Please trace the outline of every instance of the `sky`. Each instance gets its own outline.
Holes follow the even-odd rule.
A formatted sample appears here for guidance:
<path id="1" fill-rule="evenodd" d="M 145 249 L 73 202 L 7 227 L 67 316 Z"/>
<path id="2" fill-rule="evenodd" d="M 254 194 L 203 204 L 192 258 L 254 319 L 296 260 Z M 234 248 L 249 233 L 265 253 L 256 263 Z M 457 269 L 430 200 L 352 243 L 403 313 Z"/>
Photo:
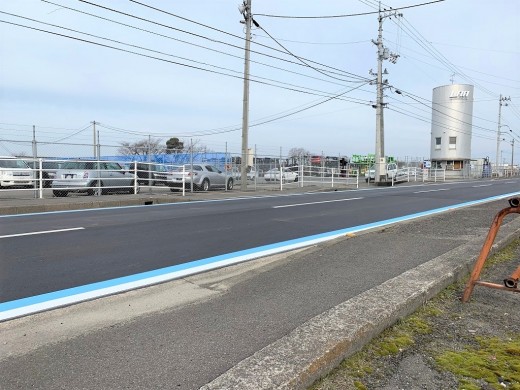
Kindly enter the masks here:
<path id="1" fill-rule="evenodd" d="M 237 0 L 137 0 L 48 0 L 1 0 L 0 11 L 0 155 L 32 154 L 33 125 L 39 156 L 92 155 L 95 120 L 103 155 L 114 155 L 122 142 L 136 142 L 150 137 L 164 142 L 173 136 L 214 151 L 240 154 L 242 137 L 244 54 L 245 31 Z M 376 100 L 376 87 L 369 72 L 377 70 L 377 48 L 372 41 L 378 38 L 378 2 L 371 0 L 326 0 L 322 1 L 252 0 L 252 14 L 259 26 L 252 29 L 249 99 L 249 146 L 260 155 L 285 156 L 292 148 L 301 148 L 313 154 L 336 156 L 375 153 L 376 112 L 372 106 Z M 475 85 L 471 158 L 490 157 L 493 162 L 496 156 L 499 107 L 501 111 L 500 159 L 510 161 L 512 151 L 520 159 L 520 37 L 520 3 L 516 0 L 387 0 L 380 6 L 403 16 L 384 14 L 382 33 L 385 47 L 398 56 L 396 62 L 384 61 L 389 88 L 385 89 L 384 131 L 385 154 L 402 160 L 430 158 L 432 89 L 454 83 Z M 499 104 L 500 96 L 512 99 Z"/>

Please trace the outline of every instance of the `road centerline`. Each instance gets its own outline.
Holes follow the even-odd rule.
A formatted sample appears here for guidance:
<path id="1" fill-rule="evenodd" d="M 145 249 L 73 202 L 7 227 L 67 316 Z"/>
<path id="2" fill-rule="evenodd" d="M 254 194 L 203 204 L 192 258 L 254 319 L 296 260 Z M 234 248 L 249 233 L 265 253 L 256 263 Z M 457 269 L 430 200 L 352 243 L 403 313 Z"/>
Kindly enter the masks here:
<path id="1" fill-rule="evenodd" d="M 82 227 L 78 227 L 74 228 L 58 229 L 54 230 L 40 231 L 35 232 L 21 233 L 8 235 L 4 235 L 0 236 L 0 239 L 7 238 L 17 237 L 33 235 L 45 234 L 54 233 L 64 232 L 80 230 L 84 230 L 86 228 Z"/>
<path id="2" fill-rule="evenodd" d="M 425 193 L 432 192 L 447 191 L 450 189 L 437 189 L 433 190 L 425 190 L 414 192 L 414 194 Z"/>
<path id="3" fill-rule="evenodd" d="M 350 198 L 344 199 L 330 200 L 314 202 L 301 203 L 297 204 L 291 204 L 285 205 L 273 206 L 273 208 L 284 208 L 302 206 L 319 204 L 336 202 L 340 202 L 353 200 L 357 200 L 364 199 L 363 197 L 359 197 L 355 198 Z"/>

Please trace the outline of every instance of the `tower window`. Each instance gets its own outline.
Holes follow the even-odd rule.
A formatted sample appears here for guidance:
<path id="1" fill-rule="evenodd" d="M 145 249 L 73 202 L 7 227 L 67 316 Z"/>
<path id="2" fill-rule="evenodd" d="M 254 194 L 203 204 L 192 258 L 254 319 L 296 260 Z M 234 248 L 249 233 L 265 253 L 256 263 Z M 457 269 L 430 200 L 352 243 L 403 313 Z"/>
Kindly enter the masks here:
<path id="1" fill-rule="evenodd" d="M 435 140 L 435 148 L 436 150 L 441 149 L 441 137 L 436 137 Z"/>
<path id="2" fill-rule="evenodd" d="M 458 137 L 449 137 L 449 149 L 456 149 L 456 138 Z"/>

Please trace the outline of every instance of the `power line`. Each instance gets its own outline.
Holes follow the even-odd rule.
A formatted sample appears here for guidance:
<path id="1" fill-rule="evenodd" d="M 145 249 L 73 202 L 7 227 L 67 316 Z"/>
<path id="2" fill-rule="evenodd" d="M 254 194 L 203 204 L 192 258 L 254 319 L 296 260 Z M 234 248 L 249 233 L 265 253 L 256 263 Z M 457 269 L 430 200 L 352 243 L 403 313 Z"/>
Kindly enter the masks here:
<path id="1" fill-rule="evenodd" d="M 221 54 L 227 56 L 242 60 L 243 57 L 205 46 L 197 44 L 152 31 L 131 25 L 89 13 L 69 7 L 63 6 L 63 8 L 103 20 L 129 28 L 144 32 L 164 38 L 176 41 L 185 44 Z M 309 78 L 330 83 L 333 81 L 320 79 L 315 77 L 294 71 L 257 61 L 251 59 L 251 62 L 267 67 L 283 71 L 289 73 L 299 75 L 303 77 Z M 303 64 L 263 53 L 256 52 L 254 53 L 281 61 L 300 66 Z M 5 14 L 27 19 L 34 20 L 17 15 L 7 13 Z M 41 0 L 47 3 L 58 6 L 60 5 L 46 0 Z M 55 26 L 50 24 L 38 21 L 35 22 Z M 64 28 L 66 27 L 56 26 L 59 28 Z M 189 61 L 197 62 L 194 59 Z M 330 73 L 334 73 L 336 72 L 328 71 Z M 68 29 L 74 31 L 76 30 Z"/>
<path id="2" fill-rule="evenodd" d="M 404 28 L 405 33 L 409 36 L 420 46 L 427 52 L 435 59 L 446 66 L 450 70 L 462 76 L 473 84 L 479 88 L 484 92 L 492 96 L 496 95 L 491 91 L 477 83 L 474 80 L 459 69 L 452 63 L 439 51 L 424 38 L 414 26 L 403 17 L 403 21 L 407 24 L 400 26 Z"/>
<path id="3" fill-rule="evenodd" d="M 257 16 L 261 16 L 275 18 L 298 19 L 320 19 L 341 18 L 363 16 L 377 14 L 380 12 L 378 11 L 372 11 L 374 12 L 369 12 L 349 14 L 334 15 L 322 16 L 291 16 L 283 15 L 261 14 L 256 14 Z M 389 7 L 391 11 L 396 11 L 406 9 L 413 8 L 421 6 L 428 5 L 445 1 L 446 0 L 435 0 L 430 2 L 395 8 Z"/>
<path id="4" fill-rule="evenodd" d="M 263 119 L 255 121 L 254 123 L 249 125 L 249 127 L 254 127 L 269 123 L 292 116 L 315 107 L 323 104 L 332 100 L 337 99 L 346 94 L 352 91 L 361 87 L 362 86 L 357 86 L 336 95 L 309 105 L 307 105 L 303 108 L 295 110 L 291 110 L 291 112 L 284 114 L 279 114 L 269 119 Z M 214 135 L 238 131 L 243 129 L 239 126 L 227 128 L 203 131 L 196 133 L 196 132 L 189 134 L 177 134 L 181 137 L 200 136 Z M 126 131 L 128 130 L 117 128 L 111 127 L 100 123 L 99 126 L 107 128 L 114 130 Z M 129 134 L 141 134 L 143 133 L 130 132 L 128 129 Z M 359 104 L 363 104 L 368 106 L 368 103 L 357 103 Z"/>
<path id="5" fill-rule="evenodd" d="M 257 27 L 261 29 L 263 31 L 276 43 L 281 47 L 285 50 L 284 51 L 291 55 L 291 56 L 295 58 L 306 66 L 324 75 L 338 80 L 345 81 L 345 80 L 332 76 L 312 66 L 304 60 L 294 54 L 283 45 L 279 42 L 273 37 L 261 26 L 257 23 L 256 23 L 253 18 L 253 21 Z"/>
<path id="6" fill-rule="evenodd" d="M 203 68 L 199 66 L 195 66 L 154 56 L 116 47 L 72 36 L 24 25 L 3 20 L 0 20 L 0 22 L 45 33 L 83 42 L 114 50 L 136 55 L 147 58 L 165 62 L 189 68 L 206 72 L 225 76 L 238 79 L 243 79 L 243 77 L 222 72 Z M 250 81 L 260 84 L 267 85 L 291 91 L 312 95 L 316 95 L 316 93 L 305 91 L 306 87 L 295 86 L 295 88 L 289 87 L 285 87 L 262 81 L 257 80 L 250 78 Z M 280 84 L 293 85 L 286 83 L 272 80 L 270 80 Z M 223 69 L 232 72 L 238 73 L 238 72 L 224 68 Z M 251 76 L 259 79 L 263 79 L 260 76 Z M 151 51 L 167 55 L 167 54 L 151 50 Z M 321 92 L 328 95 L 330 94 L 323 92 Z M 142 48 L 144 50 L 148 50 L 143 48 Z"/>
<path id="7" fill-rule="evenodd" d="M 142 21 L 153 24 L 176 31 L 191 35 L 202 39 L 236 48 L 242 50 L 242 47 L 194 33 L 157 22 L 111 8 L 107 7 L 83 0 L 79 0 L 79 1 L 108 11 L 116 13 Z M 363 81 L 367 80 L 366 78 L 358 75 L 355 75 L 351 73 L 307 59 L 305 60 L 330 69 L 351 75 L 358 78 Z M 287 61 L 286 60 L 257 51 L 251 50 L 253 53 L 266 56 L 283 61 Z M 283 51 L 269 46 L 256 43 L 256 44 L 274 51 L 285 54 Z M 150 7 L 159 12 L 165 13 L 175 17 L 181 17 L 179 16 L 156 8 Z M 42 0 L 44 2 L 59 6 L 59 4 L 53 3 L 47 0 Z M 243 40 L 243 38 L 234 35 L 230 33 L 226 33 L 226 34 L 237 37 Z M 201 25 L 203 24 L 184 18 L 184 19 Z M 83 14 L 85 12 L 83 11 L 74 10 Z"/>

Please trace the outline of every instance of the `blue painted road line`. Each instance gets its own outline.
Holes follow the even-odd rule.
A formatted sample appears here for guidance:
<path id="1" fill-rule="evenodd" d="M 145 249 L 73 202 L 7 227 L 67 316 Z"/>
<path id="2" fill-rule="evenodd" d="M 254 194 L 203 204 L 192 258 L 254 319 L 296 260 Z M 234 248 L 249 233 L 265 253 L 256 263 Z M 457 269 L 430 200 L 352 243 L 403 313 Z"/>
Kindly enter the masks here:
<path id="1" fill-rule="evenodd" d="M 317 244 L 344 236 L 364 231 L 457 209 L 494 201 L 519 195 L 520 192 L 516 192 L 440 208 L 362 225 L 304 237 L 207 258 L 173 266 L 71 288 L 47 293 L 2 303 L 0 303 L 0 321 L 3 321 L 51 309 L 101 297 L 115 294 L 159 283 L 250 260 Z"/>

